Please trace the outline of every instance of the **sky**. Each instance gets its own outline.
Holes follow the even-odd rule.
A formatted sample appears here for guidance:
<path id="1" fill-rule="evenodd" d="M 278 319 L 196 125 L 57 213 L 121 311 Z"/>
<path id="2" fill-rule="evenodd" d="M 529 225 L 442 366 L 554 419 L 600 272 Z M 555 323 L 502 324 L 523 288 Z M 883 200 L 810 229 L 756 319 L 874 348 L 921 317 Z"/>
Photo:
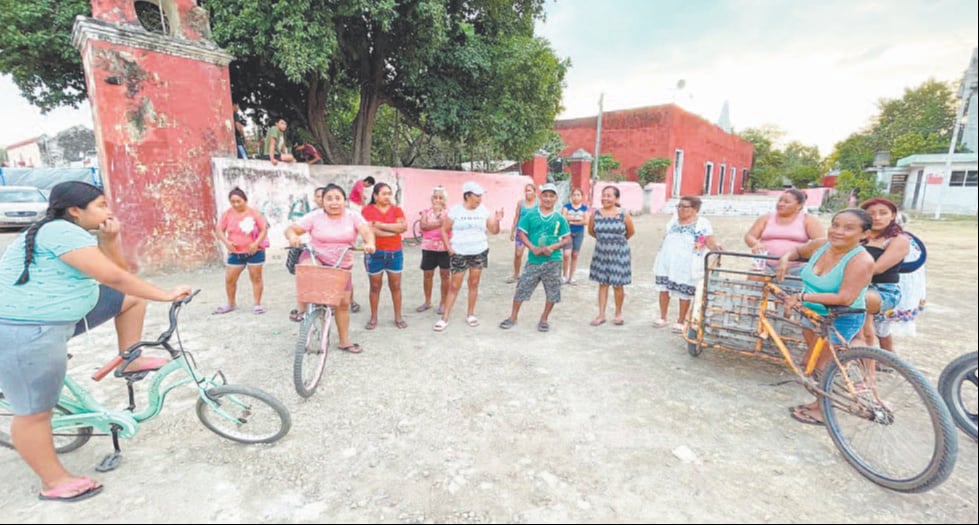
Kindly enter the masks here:
<path id="1" fill-rule="evenodd" d="M 537 33 L 549 40 L 559 57 L 571 59 L 560 119 L 595 115 L 603 92 L 605 110 L 625 109 L 673 102 L 716 123 L 726 100 L 734 131 L 773 123 L 785 132 L 785 139 L 818 146 L 821 156 L 830 154 L 835 143 L 866 127 L 877 111 L 877 100 L 900 98 L 906 88 L 914 88 L 929 79 L 960 82 L 979 39 L 976 1 L 843 0 L 546 0 L 547 20 L 538 25 Z M 681 79 L 686 88 L 676 90 Z"/>
<path id="2" fill-rule="evenodd" d="M 570 59 L 560 119 L 596 115 L 599 97 L 604 93 L 604 110 L 626 109 L 673 102 L 711 121 L 717 121 L 726 100 L 734 131 L 770 124 L 785 130 L 785 139 L 818 146 L 821 155 L 828 155 L 835 143 L 866 127 L 876 110 L 879 98 L 899 98 L 905 89 L 917 86 L 929 79 L 959 82 L 979 41 L 979 8 L 974 0 L 808 0 L 546 0 L 546 21 L 538 24 L 537 33 L 550 41 L 558 57 Z M 8 75 L 0 75 L 0 107 L 5 125 L 0 127 L 0 147 L 44 133 L 52 134 L 76 124 L 93 125 L 88 104 L 78 109 L 62 108 L 43 115 L 24 100 Z"/>

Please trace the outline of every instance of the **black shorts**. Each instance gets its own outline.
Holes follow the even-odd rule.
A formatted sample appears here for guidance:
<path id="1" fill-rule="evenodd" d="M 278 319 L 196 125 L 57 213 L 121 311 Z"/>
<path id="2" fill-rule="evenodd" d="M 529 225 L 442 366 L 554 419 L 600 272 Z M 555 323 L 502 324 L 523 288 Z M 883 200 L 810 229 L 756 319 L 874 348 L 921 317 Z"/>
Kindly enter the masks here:
<path id="1" fill-rule="evenodd" d="M 442 251 L 422 250 L 422 255 L 420 267 L 422 271 L 429 271 L 433 270 L 437 267 L 442 270 L 448 270 L 450 267 L 450 257 L 447 251 Z"/>
<path id="2" fill-rule="evenodd" d="M 116 290 L 105 285 L 100 285 L 99 288 L 100 295 L 97 303 L 89 313 L 81 320 L 77 322 L 72 338 L 79 335 L 87 330 L 100 325 L 111 319 L 113 319 L 120 313 L 125 296 L 122 292 Z"/>

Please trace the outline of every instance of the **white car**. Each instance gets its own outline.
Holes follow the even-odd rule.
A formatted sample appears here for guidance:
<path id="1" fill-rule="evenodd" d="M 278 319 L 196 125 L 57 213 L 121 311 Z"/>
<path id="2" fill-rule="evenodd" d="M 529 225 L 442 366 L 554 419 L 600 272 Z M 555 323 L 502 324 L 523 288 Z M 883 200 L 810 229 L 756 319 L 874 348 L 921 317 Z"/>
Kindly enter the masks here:
<path id="1" fill-rule="evenodd" d="M 48 205 L 47 197 L 37 188 L 29 186 L 0 186 L 0 228 L 21 228 L 26 227 L 42 219 L 45 215 Z"/>

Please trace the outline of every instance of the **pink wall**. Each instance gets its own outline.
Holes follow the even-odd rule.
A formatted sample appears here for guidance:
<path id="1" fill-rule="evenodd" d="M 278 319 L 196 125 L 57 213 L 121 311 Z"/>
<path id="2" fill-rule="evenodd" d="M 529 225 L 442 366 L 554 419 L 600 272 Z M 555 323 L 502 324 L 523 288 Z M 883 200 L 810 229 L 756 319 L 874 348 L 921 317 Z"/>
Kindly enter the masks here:
<path id="1" fill-rule="evenodd" d="M 642 212 L 644 201 L 644 193 L 641 187 L 638 183 L 629 181 L 625 182 L 617 182 L 597 181 L 593 189 L 592 207 L 601 207 L 601 193 L 604 188 L 611 186 L 617 187 L 620 192 L 620 198 L 619 203 L 625 210 L 631 213 L 636 212 Z"/>
<path id="2" fill-rule="evenodd" d="M 657 213 L 661 211 L 665 205 L 668 198 L 665 183 L 652 183 L 646 186 L 649 190 L 649 200 L 648 204 L 649 208 L 649 213 Z"/>
<path id="3" fill-rule="evenodd" d="M 401 201 L 398 205 L 404 210 L 409 227 L 418 216 L 419 212 L 429 207 L 432 188 L 439 185 L 446 188 L 449 207 L 462 202 L 462 185 L 468 181 L 478 182 L 486 191 L 482 203 L 491 213 L 501 208 L 505 211 L 501 227 L 505 231 L 509 231 L 514 217 L 517 201 L 522 198 L 524 185 L 534 182 L 527 176 L 491 174 L 472 172 L 417 169 L 409 168 L 393 168 L 398 179 L 401 190 Z"/>

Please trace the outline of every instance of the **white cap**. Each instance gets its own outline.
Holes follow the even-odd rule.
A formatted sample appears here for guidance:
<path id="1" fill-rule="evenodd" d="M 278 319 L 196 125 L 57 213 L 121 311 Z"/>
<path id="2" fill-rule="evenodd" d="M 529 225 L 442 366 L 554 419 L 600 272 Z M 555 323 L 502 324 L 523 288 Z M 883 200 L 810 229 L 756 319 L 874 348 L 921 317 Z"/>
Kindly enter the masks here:
<path id="1" fill-rule="evenodd" d="M 472 193 L 481 197 L 485 192 L 484 188 L 477 183 L 473 181 L 465 182 L 462 188 L 463 196 L 467 193 Z"/>
<path id="2" fill-rule="evenodd" d="M 558 193 L 556 185 L 552 183 L 544 183 L 540 188 L 540 192 L 542 193 L 546 191 L 550 191 L 556 194 Z"/>

